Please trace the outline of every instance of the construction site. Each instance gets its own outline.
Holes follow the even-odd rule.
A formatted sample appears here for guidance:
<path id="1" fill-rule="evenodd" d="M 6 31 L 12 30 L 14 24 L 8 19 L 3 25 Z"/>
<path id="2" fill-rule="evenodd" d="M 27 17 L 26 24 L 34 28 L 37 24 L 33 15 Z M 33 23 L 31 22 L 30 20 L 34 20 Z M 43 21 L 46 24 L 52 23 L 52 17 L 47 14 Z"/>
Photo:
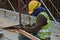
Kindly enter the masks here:
<path id="1" fill-rule="evenodd" d="M 0 0 L 0 40 L 60 40 L 60 0 Z M 38 16 L 34 16 L 38 14 L 33 14 L 37 12 L 38 13 L 36 10 L 38 9 L 38 7 L 40 7 L 39 12 L 39 14 L 43 16 L 40 21 L 38 21 L 39 19 L 38 17 L 39 17 L 39 15 Z M 29 15 L 29 13 L 31 13 L 31 11 L 29 12 L 29 5 L 31 8 L 35 7 L 35 10 L 33 11 L 32 15 Z M 43 35 L 41 39 L 41 35 L 38 37 L 34 36 L 38 34 L 38 32 L 40 32 L 41 33 L 42 32 L 42 35 Z M 51 31 L 51 34 L 49 36 L 46 36 L 46 39 L 44 39 L 45 36 L 43 34 L 46 33 L 46 35 Z M 38 1 L 39 4 L 36 5 L 43 5 L 41 7 L 40 6 L 37 6 L 35 7 L 36 4 L 34 4 L 36 2 L 37 3 L 36 1 Z M 48 28 L 48 26 L 51 26 L 51 30 L 48 31 L 45 31 Z M 44 14 L 42 15 L 42 14 L 40 14 L 41 13 L 47 12 L 47 15 L 45 16 Z M 44 22 L 43 20 L 47 20 L 44 25 L 42 25 Z M 46 29 L 42 28 L 45 27 L 45 25 L 48 25 Z M 44 26 L 42 27 L 40 25 L 38 25 L 39 23 L 40 22 L 41 25 Z M 32 7 L 32 6 L 30 6 L 30 4 L 32 5 L 33 4 L 34 6 Z M 25 29 L 25 26 L 28 27 Z M 36 27 L 35 29 L 33 29 L 34 27 Z M 19 37 L 19 35 L 23 35 Z M 34 20 L 37 22 L 35 23 Z M 36 28 L 39 27 L 40 29 Z M 44 8 L 41 8 L 43 6 Z M 25 38 L 22 38 L 24 36 Z M 50 20 L 50 22 L 48 22 Z M 51 25 L 49 23 L 51 23 Z M 43 32 L 42 30 L 44 30 Z M 35 33 L 34 31 L 36 31 Z M 41 32 L 40 32 L 41 29 Z M 29 4 L 29 3 L 31 3 Z M 40 3 L 42 3 L 40 4 Z M 44 8 L 46 8 L 44 9 Z M 42 9 L 40 10 L 40 9 Z M 24 25 L 22 26 L 22 25 Z M 32 28 L 30 29 L 30 28 Z M 37 31 L 37 30 L 39 30 Z M 46 10 L 45 10 L 46 9 Z M 36 11 L 36 12 L 35 11 Z M 41 11 L 41 12 L 40 12 Z M 48 15 L 48 16 L 47 15 Z M 45 16 L 45 17 L 44 16 Z M 47 16 L 47 17 L 46 16 Z M 44 18 L 43 18 L 44 17 Z M 45 17 L 46 17 L 46 18 Z M 48 18 L 49 17 L 49 18 Z M 36 19 L 36 20 L 35 19 Z M 42 21 L 43 21 L 43 22 Z M 47 22 L 47 23 L 46 22 Z M 33 25 L 32 24 L 33 24 Z M 49 24 L 49 25 L 48 25 Z M 40 27 L 39 26 L 40 26 Z M 44 36 L 44 37 L 43 36 Z M 40 37 L 40 38 L 39 38 Z M 21 39 L 20 38 L 21 38 Z M 27 39 L 28 38 L 28 39 Z"/>

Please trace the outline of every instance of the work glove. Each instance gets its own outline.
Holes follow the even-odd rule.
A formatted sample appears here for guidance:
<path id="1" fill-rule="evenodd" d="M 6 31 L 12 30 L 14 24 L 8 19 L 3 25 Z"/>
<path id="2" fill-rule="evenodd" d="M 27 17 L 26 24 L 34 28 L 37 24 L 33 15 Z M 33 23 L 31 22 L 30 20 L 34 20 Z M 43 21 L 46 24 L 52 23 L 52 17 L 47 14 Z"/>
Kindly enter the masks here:
<path id="1" fill-rule="evenodd" d="M 26 24 L 25 27 L 31 27 L 31 25 L 30 24 Z"/>
<path id="2" fill-rule="evenodd" d="M 36 23 L 33 23 L 32 26 L 35 26 Z"/>
<path id="3" fill-rule="evenodd" d="M 14 28 L 19 29 L 23 29 L 23 25 L 16 25 L 18 26 L 14 26 Z"/>

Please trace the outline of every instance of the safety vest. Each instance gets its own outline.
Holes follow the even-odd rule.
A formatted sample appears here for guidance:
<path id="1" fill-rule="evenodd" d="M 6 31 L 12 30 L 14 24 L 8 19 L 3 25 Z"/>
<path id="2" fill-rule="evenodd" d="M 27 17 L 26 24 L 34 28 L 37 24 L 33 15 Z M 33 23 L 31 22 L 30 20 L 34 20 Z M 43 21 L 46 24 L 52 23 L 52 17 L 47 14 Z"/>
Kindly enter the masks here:
<path id="1" fill-rule="evenodd" d="M 47 20 L 47 24 L 41 28 L 42 29 L 38 32 L 38 36 L 39 35 L 41 39 L 46 39 L 47 36 L 48 38 L 51 34 L 51 22 L 47 13 L 46 12 L 42 12 L 40 13 L 39 13 L 37 17 L 42 14 L 43 15 L 44 15 Z M 34 20 L 35 22 L 37 21 L 35 20 Z"/>

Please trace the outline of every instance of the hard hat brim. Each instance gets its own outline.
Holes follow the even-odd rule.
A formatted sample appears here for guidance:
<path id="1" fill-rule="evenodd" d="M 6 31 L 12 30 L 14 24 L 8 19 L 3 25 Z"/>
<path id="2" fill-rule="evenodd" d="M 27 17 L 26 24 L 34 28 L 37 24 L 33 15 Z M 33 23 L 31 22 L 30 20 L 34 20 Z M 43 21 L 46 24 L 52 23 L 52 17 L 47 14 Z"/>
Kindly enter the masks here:
<path id="1" fill-rule="evenodd" d="M 34 11 L 31 11 L 27 12 L 31 15 L 33 12 Z"/>

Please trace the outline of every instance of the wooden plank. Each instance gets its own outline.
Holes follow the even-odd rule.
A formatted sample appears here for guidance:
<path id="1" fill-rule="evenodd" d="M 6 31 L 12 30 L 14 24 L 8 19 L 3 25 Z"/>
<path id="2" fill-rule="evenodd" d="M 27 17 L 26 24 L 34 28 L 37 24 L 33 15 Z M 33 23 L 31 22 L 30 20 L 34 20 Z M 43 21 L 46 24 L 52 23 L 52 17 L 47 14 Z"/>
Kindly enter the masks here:
<path id="1" fill-rule="evenodd" d="M 20 33 L 24 35 L 33 40 L 41 40 L 36 37 L 30 34 L 25 31 L 20 29 L 21 30 L 16 30 L 16 31 L 19 35 Z M 1 17 L 0 19 L 0 23 L 1 22 L 9 26 L 13 26 L 13 25 L 5 20 L 4 21 Z"/>
<path id="2" fill-rule="evenodd" d="M 7 20 L 2 19 L 4 18 L 0 18 L 0 22 L 1 22 L 6 25 L 8 26 L 12 26 L 12 24 L 8 22 L 7 21 Z"/>
<path id="3" fill-rule="evenodd" d="M 20 29 L 20 33 L 26 36 L 27 37 L 28 37 L 33 40 L 41 40 L 36 37 L 30 34 L 25 31 Z"/>
<path id="4" fill-rule="evenodd" d="M 9 30 L 10 32 L 14 32 L 19 34 L 23 34 L 24 35 L 32 40 L 41 40 L 36 37 L 30 34 L 23 30 L 19 29 L 20 30 L 15 29 L 13 30 Z"/>

